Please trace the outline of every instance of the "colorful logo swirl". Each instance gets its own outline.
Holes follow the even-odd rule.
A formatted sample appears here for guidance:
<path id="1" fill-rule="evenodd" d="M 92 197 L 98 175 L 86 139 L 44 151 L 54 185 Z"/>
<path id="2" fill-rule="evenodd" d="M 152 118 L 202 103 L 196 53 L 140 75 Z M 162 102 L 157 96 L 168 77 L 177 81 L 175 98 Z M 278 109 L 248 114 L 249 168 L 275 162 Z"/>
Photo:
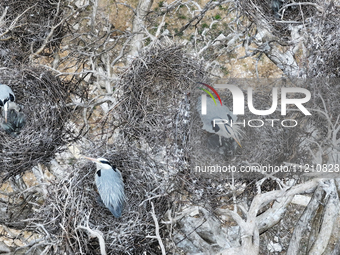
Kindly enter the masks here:
<path id="1" fill-rule="evenodd" d="M 211 86 L 207 84 L 200 82 L 196 82 L 199 84 L 201 84 L 205 86 L 211 90 L 217 97 L 218 98 L 221 105 L 222 107 L 222 102 L 220 97 L 216 90 Z M 216 105 L 217 105 L 216 101 L 212 93 L 206 89 L 202 88 L 199 87 L 199 89 L 207 93 L 213 100 L 215 104 Z"/>

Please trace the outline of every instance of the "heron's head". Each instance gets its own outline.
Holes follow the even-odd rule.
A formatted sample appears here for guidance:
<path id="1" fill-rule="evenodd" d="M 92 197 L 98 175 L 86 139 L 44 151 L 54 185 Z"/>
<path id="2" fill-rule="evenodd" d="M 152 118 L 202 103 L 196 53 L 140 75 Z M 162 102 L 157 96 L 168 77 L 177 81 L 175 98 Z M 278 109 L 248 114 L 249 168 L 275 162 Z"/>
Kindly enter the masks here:
<path id="1" fill-rule="evenodd" d="M 96 163 L 97 167 L 97 169 L 112 169 L 114 168 L 107 159 L 103 158 L 94 158 L 83 156 L 83 158 L 85 158 L 92 161 L 92 162 Z"/>

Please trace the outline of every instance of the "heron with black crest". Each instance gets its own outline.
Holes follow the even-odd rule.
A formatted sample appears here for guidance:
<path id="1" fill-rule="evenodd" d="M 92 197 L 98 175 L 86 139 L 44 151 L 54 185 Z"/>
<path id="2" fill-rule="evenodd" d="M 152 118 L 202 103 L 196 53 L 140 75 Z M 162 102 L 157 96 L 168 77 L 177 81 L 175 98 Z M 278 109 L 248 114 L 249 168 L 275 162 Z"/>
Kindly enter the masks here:
<path id="1" fill-rule="evenodd" d="M 0 84 L 0 105 L 3 109 L 4 113 L 5 121 L 7 124 L 7 114 L 9 109 L 14 108 L 16 104 L 14 103 L 15 99 L 15 96 L 11 88 L 8 86 L 4 84 Z"/>
<path id="2" fill-rule="evenodd" d="M 107 159 L 103 158 L 94 158 L 83 156 L 82 157 L 92 161 L 92 162 L 96 163 L 96 168 L 97 166 L 95 177 L 95 182 L 101 199 L 104 204 L 117 219 L 121 216 L 125 200 L 124 185 L 121 173 L 117 168 L 110 163 Z"/>
<path id="3" fill-rule="evenodd" d="M 0 84 L 0 105 L 2 109 L 2 113 L 4 117 L 4 121 L 5 122 L 1 123 L 1 127 L 5 132 L 13 137 L 16 137 L 19 133 L 19 132 L 24 126 L 26 122 L 24 114 L 19 110 L 21 110 L 19 106 L 15 103 L 15 99 L 16 99 L 15 95 L 11 88 L 7 85 L 3 84 Z"/>

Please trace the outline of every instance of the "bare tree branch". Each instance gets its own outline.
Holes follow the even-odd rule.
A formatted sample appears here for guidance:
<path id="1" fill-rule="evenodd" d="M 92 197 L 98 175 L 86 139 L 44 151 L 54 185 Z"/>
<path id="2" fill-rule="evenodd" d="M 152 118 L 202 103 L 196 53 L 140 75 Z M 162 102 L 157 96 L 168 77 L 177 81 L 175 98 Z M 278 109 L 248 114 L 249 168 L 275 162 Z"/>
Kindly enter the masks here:
<path id="1" fill-rule="evenodd" d="M 166 253 L 164 245 L 161 237 L 159 231 L 159 225 L 158 220 L 155 213 L 154 206 L 153 202 L 151 202 L 152 210 L 151 214 L 155 224 L 155 236 L 146 236 L 146 238 L 156 238 L 158 241 L 159 245 L 161 249 L 162 255 L 165 255 Z"/>

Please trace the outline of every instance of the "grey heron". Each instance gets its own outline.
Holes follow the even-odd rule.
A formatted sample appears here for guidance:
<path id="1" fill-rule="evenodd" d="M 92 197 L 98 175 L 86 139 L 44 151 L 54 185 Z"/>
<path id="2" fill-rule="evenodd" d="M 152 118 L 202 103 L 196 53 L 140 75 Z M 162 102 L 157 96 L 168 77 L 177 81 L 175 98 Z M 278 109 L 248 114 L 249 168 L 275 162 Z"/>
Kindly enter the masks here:
<path id="1" fill-rule="evenodd" d="M 1 128 L 8 134 L 13 137 L 16 137 L 25 124 L 26 120 L 24 114 L 19 110 L 21 110 L 19 106 L 14 102 L 15 100 L 15 96 L 12 90 L 9 86 L 2 84 L 0 84 L 0 105 L 2 108 L 2 112 L 4 116 L 5 121 L 1 124 Z"/>
<path id="2" fill-rule="evenodd" d="M 202 114 L 202 102 L 201 97 L 198 99 L 197 110 L 203 123 L 203 127 L 202 128 L 210 133 L 219 135 L 219 141 L 221 146 L 221 137 L 230 138 L 234 139 L 237 144 L 242 147 L 240 143 L 240 139 L 243 133 L 240 127 L 236 124 L 234 124 L 238 118 L 228 109 L 228 107 L 224 105 L 217 104 L 210 98 L 206 98 L 206 114 Z"/>
<path id="3" fill-rule="evenodd" d="M 12 90 L 9 86 L 2 84 L 0 84 L 0 106 L 3 107 L 5 122 L 7 122 L 7 114 L 9 109 L 16 107 L 16 104 L 14 103 L 15 99 L 15 96 Z"/>
<path id="4" fill-rule="evenodd" d="M 111 165 L 109 161 L 104 158 L 94 158 L 83 156 L 83 157 L 96 163 L 97 171 L 96 169 L 95 179 L 96 185 L 101 198 L 104 204 L 116 218 L 120 218 L 124 204 L 125 199 L 124 186 L 123 180 L 120 172 L 115 166 Z"/>

